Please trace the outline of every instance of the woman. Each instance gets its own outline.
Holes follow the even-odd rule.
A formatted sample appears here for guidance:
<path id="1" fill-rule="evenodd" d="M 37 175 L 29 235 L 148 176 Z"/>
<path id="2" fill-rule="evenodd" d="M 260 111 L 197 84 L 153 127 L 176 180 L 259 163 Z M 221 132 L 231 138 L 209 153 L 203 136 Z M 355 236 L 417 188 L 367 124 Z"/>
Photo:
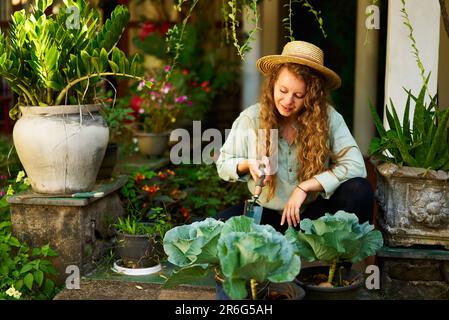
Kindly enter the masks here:
<path id="1" fill-rule="evenodd" d="M 243 111 L 235 121 L 216 163 L 219 176 L 226 181 L 247 181 L 250 192 L 254 194 L 256 181 L 261 177 L 263 168 L 265 175 L 262 192 L 258 200 L 259 204 L 264 207 L 261 223 L 270 224 L 282 233 L 289 225 L 299 229 L 300 218 L 315 219 L 327 213 L 334 213 L 339 210 L 355 213 L 361 222 L 371 220 L 373 200 L 373 192 L 366 178 L 366 170 L 360 150 L 341 116 L 327 101 L 329 91 L 338 88 L 341 83 L 339 76 L 323 64 L 323 51 L 312 44 L 301 41 L 293 41 L 286 44 L 281 55 L 272 55 L 263 57 L 257 61 L 257 67 L 265 76 L 265 85 L 262 92 L 260 103 L 252 106 Z M 243 203 L 220 212 L 216 218 L 226 219 L 243 213 Z"/>

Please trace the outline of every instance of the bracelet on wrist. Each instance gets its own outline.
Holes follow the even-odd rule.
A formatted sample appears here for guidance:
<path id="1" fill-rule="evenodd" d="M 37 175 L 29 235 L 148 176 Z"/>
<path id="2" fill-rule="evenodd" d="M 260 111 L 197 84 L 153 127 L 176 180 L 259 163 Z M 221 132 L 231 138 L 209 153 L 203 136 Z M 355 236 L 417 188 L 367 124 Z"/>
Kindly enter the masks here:
<path id="1" fill-rule="evenodd" d="M 307 195 L 309 193 L 307 191 L 298 185 L 296 187 L 301 190 Z"/>

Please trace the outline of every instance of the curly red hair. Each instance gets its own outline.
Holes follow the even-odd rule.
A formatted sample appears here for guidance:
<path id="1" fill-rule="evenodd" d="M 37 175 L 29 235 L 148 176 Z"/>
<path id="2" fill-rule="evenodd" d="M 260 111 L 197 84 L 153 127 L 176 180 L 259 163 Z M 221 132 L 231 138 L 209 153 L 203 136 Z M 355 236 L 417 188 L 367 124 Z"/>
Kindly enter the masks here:
<path id="1" fill-rule="evenodd" d="M 298 181 L 303 181 L 312 178 L 313 176 L 326 170 L 325 166 L 325 162 L 331 155 L 328 145 L 329 132 L 328 117 L 328 92 L 325 86 L 324 78 L 317 72 L 307 66 L 291 63 L 285 63 L 275 67 L 270 74 L 266 77 L 261 97 L 260 120 L 260 129 L 265 129 L 265 152 L 267 156 L 270 156 L 272 148 L 270 144 L 270 129 L 279 129 L 282 122 L 282 116 L 278 111 L 275 105 L 274 96 L 274 86 L 282 69 L 286 68 L 306 83 L 306 93 L 303 107 L 298 114 L 296 121 L 301 133 L 296 136 L 298 165 L 297 176 Z M 275 177 L 269 182 L 269 188 L 268 199 L 272 199 L 276 186 Z"/>

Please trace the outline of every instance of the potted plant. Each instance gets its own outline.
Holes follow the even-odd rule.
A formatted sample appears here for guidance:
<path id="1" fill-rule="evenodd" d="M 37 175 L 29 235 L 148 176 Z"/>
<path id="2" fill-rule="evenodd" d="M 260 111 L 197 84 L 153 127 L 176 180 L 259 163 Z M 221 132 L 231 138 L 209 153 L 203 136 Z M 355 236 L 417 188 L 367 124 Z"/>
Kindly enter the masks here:
<path id="1" fill-rule="evenodd" d="M 363 284 L 363 278 L 362 274 L 353 269 L 342 267 L 343 263 L 356 263 L 376 254 L 377 250 L 383 246 L 382 234 L 367 222 L 359 224 L 357 215 L 338 210 L 334 215 L 328 214 L 315 220 L 305 219 L 301 220 L 299 232 L 291 227 L 286 231 L 286 237 L 295 244 L 301 257 L 309 262 L 319 261 L 329 266 L 315 266 L 302 269 L 297 281 L 306 288 L 307 298 L 333 299 L 336 295 L 341 299 L 348 299 L 355 298 L 357 291 Z"/>
<path id="2" fill-rule="evenodd" d="M 40 193 L 69 193 L 87 191 L 93 187 L 108 142 L 109 130 L 103 118 L 99 113 L 100 105 L 91 105 L 95 100 L 95 94 L 105 77 L 112 76 L 143 80 L 136 75 L 141 74 L 139 56 L 134 56 L 131 62 L 117 46 L 129 18 L 129 12 L 125 6 L 117 6 L 103 26 L 99 12 L 90 8 L 85 0 L 64 0 L 64 5 L 57 14 L 46 14 L 47 9 L 53 4 L 53 0 L 36 0 L 30 11 L 20 10 L 13 14 L 7 37 L 0 32 L 0 77 L 5 78 L 18 97 L 18 102 L 10 112 L 11 117 L 21 116 L 15 125 L 13 133 L 14 143 L 19 157 L 30 179 L 33 190 Z"/>
<path id="3" fill-rule="evenodd" d="M 156 212 L 149 216 L 150 220 L 144 221 L 138 217 L 130 215 L 123 219 L 118 217 L 118 222 L 114 225 L 117 235 L 117 243 L 116 252 L 119 258 L 114 265 L 114 271 L 121 273 L 132 275 L 141 275 L 154 273 L 161 270 L 160 259 L 164 254 L 162 250 L 162 239 L 166 231 L 172 226 L 164 220 L 164 215 L 161 215 L 159 208 L 154 208 Z"/>
<path id="4" fill-rule="evenodd" d="M 378 217 L 380 227 L 384 234 L 386 243 L 391 246 L 409 246 L 417 244 L 426 245 L 442 245 L 449 249 L 449 199 L 447 191 L 447 184 L 449 180 L 449 142 L 448 127 L 449 111 L 439 107 L 437 94 L 426 101 L 430 74 L 425 78 L 425 72 L 413 34 L 413 30 L 403 1 L 402 11 L 404 19 L 404 23 L 410 30 L 409 38 L 412 44 L 412 49 L 423 80 L 423 85 L 418 95 L 414 95 L 411 90 L 404 89 L 407 97 L 402 124 L 396 108 L 390 98 L 390 108 L 385 107 L 386 117 L 389 128 L 384 126 L 374 107 L 370 105 L 371 111 L 379 136 L 374 138 L 371 143 L 369 152 L 376 167 L 377 177 L 377 198 L 380 205 Z M 413 124 L 409 123 L 412 115 Z"/>
<path id="5" fill-rule="evenodd" d="M 138 140 L 138 146 L 141 153 L 148 156 L 161 156 L 168 148 L 169 138 L 171 131 L 175 126 L 178 118 L 192 103 L 185 94 L 185 78 L 172 76 L 171 80 L 178 80 L 169 82 L 165 81 L 165 74 L 170 71 L 170 66 L 165 66 L 164 68 L 155 70 L 151 73 L 149 82 L 153 85 L 151 89 L 145 86 L 145 82 L 140 83 L 137 89 L 138 95 L 134 96 L 132 100 L 132 108 L 136 111 L 137 125 L 135 135 Z"/>
<path id="6" fill-rule="evenodd" d="M 177 268 L 170 276 L 165 283 L 165 287 L 172 287 L 180 284 L 194 282 L 213 273 L 217 282 L 217 298 L 243 299 L 249 296 L 253 299 L 265 299 L 282 298 L 302 299 L 304 291 L 292 282 L 300 270 L 300 258 L 294 245 L 272 227 L 268 225 L 256 225 L 251 218 L 244 216 L 236 216 L 224 222 L 210 218 L 187 225 L 175 227 L 166 233 L 163 241 L 164 249 L 170 263 L 174 264 Z"/>

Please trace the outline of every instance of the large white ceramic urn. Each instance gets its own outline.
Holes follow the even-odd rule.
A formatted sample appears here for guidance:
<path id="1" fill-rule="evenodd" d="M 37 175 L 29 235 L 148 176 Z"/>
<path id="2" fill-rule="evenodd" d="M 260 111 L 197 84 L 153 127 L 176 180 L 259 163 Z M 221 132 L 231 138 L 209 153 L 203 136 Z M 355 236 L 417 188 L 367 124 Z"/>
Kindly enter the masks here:
<path id="1" fill-rule="evenodd" d="M 68 106 L 33 107 L 21 107 L 21 116 L 14 126 L 13 134 L 14 144 L 21 162 L 30 180 L 33 191 L 45 194 L 65 194 L 90 191 L 93 187 L 108 144 L 109 130 L 105 120 L 99 112 L 101 105 L 70 105 Z"/>

